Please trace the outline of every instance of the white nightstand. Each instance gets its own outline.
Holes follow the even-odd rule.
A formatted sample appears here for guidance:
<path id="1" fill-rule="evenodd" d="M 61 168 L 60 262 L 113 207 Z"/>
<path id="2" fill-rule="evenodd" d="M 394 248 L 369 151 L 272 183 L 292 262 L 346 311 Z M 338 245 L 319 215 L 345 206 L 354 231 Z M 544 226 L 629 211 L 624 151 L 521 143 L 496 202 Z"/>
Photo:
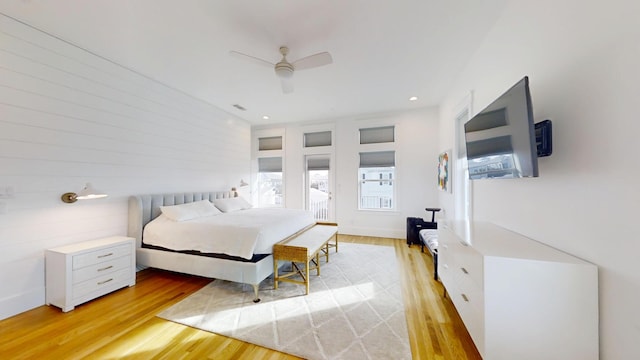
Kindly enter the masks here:
<path id="1" fill-rule="evenodd" d="M 46 250 L 45 256 L 46 266 L 46 304 L 60 307 L 64 313 L 73 310 L 75 306 L 121 288 L 135 285 L 135 238 L 117 236 L 73 244 Z"/>

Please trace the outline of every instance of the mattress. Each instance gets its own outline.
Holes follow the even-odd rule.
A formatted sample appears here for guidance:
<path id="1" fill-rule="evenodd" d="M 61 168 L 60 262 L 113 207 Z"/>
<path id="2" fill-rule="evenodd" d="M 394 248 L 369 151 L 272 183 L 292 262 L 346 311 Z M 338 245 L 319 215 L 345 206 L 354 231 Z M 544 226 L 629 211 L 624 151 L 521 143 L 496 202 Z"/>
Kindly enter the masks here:
<path id="1" fill-rule="evenodd" d="M 183 221 L 174 221 L 162 214 L 145 226 L 143 232 L 143 243 L 178 251 L 187 251 L 191 250 L 206 253 L 215 253 L 251 259 L 254 254 L 271 254 L 273 245 L 278 242 L 302 229 L 315 223 L 313 216 L 309 211 L 294 209 L 277 208 L 261 209 L 253 208 Z"/>

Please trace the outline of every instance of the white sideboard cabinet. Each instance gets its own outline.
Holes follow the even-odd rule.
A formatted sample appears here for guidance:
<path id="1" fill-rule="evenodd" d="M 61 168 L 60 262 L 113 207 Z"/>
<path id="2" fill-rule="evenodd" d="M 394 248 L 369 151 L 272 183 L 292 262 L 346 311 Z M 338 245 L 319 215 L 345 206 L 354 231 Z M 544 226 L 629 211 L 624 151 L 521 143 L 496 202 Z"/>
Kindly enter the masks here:
<path id="1" fill-rule="evenodd" d="M 570 359 L 595 360 L 599 358 L 598 309 L 598 270 L 596 266 L 573 256 L 490 223 L 477 222 L 468 224 L 441 220 L 439 224 L 439 274 L 448 295 L 455 306 L 482 357 L 488 360 L 537 360 Z"/>
<path id="2" fill-rule="evenodd" d="M 46 304 L 60 307 L 64 313 L 73 310 L 75 306 L 126 286 L 133 286 L 135 282 L 135 239 L 130 237 L 116 236 L 73 244 L 46 250 L 45 255 L 46 281 Z"/>

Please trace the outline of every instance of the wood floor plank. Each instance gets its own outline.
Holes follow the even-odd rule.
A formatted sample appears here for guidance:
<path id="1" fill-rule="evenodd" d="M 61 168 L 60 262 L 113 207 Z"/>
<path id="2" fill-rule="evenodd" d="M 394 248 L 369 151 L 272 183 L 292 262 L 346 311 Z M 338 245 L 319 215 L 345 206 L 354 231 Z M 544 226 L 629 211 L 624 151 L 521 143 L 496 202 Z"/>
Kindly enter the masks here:
<path id="1" fill-rule="evenodd" d="M 178 302 L 209 283 L 210 279 L 151 269 L 137 273 L 137 282 L 134 287 L 122 289 L 77 307 L 71 312 L 63 313 L 56 307 L 42 306 L 10 318 L 0 321 L 0 352 L 2 359 L 191 359 L 256 359 L 289 360 L 297 357 L 226 337 L 167 321 L 155 316 L 162 310 Z M 403 295 L 412 355 L 414 359 L 481 359 L 459 316 L 449 299 L 443 297 L 444 290 L 441 283 L 433 280 L 433 263 L 429 253 L 422 253 L 417 246 L 408 247 L 403 239 L 379 238 L 362 236 L 340 235 L 340 242 L 355 243 L 394 247 L 400 268 Z"/>

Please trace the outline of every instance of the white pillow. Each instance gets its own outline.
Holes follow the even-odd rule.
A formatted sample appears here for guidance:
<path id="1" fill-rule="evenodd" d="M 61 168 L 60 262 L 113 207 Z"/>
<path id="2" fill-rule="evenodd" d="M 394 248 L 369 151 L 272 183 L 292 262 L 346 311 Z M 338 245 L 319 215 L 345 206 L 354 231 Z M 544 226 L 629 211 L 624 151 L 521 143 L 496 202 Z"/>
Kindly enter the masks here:
<path id="1" fill-rule="evenodd" d="M 190 220 L 202 217 L 216 215 L 221 213 L 209 200 L 205 200 L 170 206 L 161 206 L 160 209 L 165 216 L 175 221 L 181 221 Z"/>
<path id="2" fill-rule="evenodd" d="M 249 209 L 253 206 L 241 197 L 236 197 L 232 198 L 217 199 L 212 202 L 219 210 L 225 213 L 247 209 Z"/>

